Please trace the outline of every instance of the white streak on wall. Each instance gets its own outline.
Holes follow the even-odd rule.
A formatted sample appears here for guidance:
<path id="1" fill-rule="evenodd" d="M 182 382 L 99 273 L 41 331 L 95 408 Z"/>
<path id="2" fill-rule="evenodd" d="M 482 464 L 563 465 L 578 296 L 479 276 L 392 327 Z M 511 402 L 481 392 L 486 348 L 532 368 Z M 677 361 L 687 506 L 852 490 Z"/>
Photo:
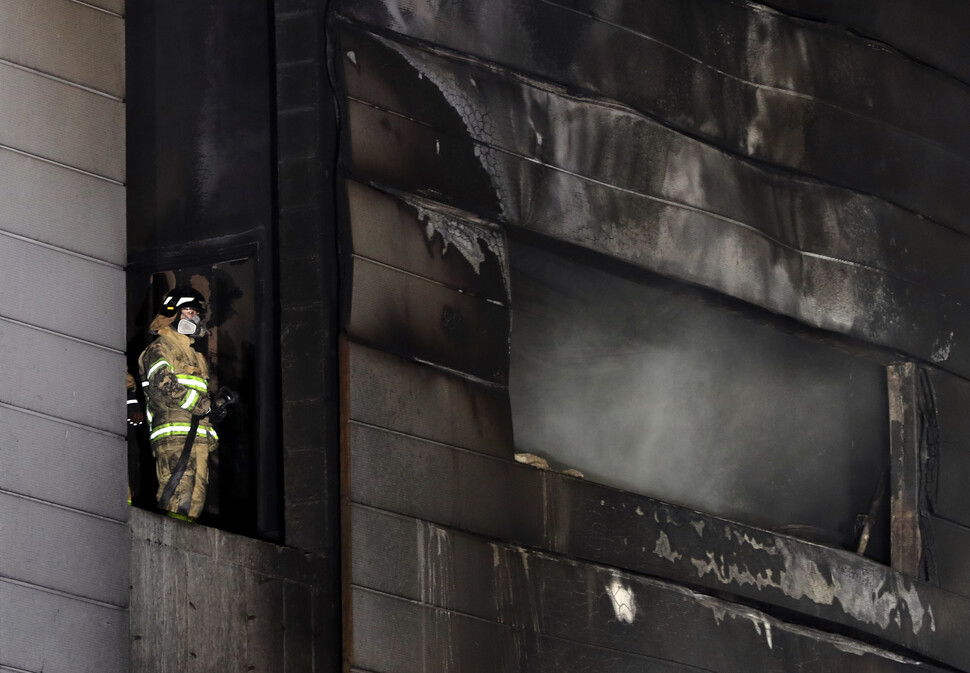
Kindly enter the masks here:
<path id="1" fill-rule="evenodd" d="M 636 607 L 634 593 L 627 587 L 622 585 L 618 577 L 614 577 L 611 583 L 606 586 L 606 590 L 611 600 L 615 615 L 617 620 L 623 623 L 633 624 L 636 614 Z"/>
<path id="2" fill-rule="evenodd" d="M 931 355 L 932 361 L 938 363 L 947 360 L 950 354 L 954 333 L 951 329 L 948 335 L 937 340 L 933 345 L 933 351 Z"/>
<path id="3" fill-rule="evenodd" d="M 653 553 L 658 556 L 672 562 L 677 562 L 683 555 L 672 550 L 668 537 L 665 532 L 661 532 L 657 540 Z"/>
<path id="4" fill-rule="evenodd" d="M 875 624 L 886 630 L 892 622 L 901 625 L 903 609 L 909 614 L 914 634 L 918 634 L 926 623 L 935 632 L 935 621 L 929 606 L 924 607 L 914 584 L 908 583 L 902 576 L 887 570 L 881 572 L 835 562 L 828 568 L 831 580 L 824 575 L 815 561 L 797 552 L 784 540 L 778 539 L 773 546 L 756 543 L 750 536 L 734 531 L 737 540 L 771 556 L 780 556 L 784 569 L 776 574 L 770 567 L 756 573 L 707 551 L 706 558 L 690 558 L 700 578 L 710 573 L 721 584 L 753 585 L 760 590 L 768 588 L 776 589 L 796 600 L 805 598 L 819 605 L 839 605 L 846 614 L 863 623 Z"/>

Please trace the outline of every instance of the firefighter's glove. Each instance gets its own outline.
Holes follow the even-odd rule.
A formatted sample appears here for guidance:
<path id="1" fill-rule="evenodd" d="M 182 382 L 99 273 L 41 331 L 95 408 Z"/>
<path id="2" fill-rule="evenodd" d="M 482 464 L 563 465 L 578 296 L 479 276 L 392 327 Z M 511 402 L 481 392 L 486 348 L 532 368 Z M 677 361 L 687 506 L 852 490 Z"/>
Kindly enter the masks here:
<path id="1" fill-rule="evenodd" d="M 137 399 L 129 398 L 127 402 L 127 421 L 129 426 L 137 427 L 142 425 L 145 419 L 145 416 Z"/>
<path id="2" fill-rule="evenodd" d="M 238 401 L 238 395 L 233 391 L 227 387 L 223 386 L 219 390 L 213 397 L 209 417 L 212 422 L 219 423 L 225 418 L 228 410 L 228 406 Z"/>

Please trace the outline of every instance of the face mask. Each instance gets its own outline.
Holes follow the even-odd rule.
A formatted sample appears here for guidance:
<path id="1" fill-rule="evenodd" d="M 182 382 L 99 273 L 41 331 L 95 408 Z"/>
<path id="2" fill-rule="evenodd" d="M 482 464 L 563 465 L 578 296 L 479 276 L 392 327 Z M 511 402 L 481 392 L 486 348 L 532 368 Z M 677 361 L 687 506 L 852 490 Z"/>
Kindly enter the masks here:
<path id="1" fill-rule="evenodd" d="M 182 334 L 193 337 L 201 337 L 205 332 L 204 327 L 200 324 L 201 319 L 198 315 L 191 319 L 181 318 L 177 326 L 177 331 Z"/>

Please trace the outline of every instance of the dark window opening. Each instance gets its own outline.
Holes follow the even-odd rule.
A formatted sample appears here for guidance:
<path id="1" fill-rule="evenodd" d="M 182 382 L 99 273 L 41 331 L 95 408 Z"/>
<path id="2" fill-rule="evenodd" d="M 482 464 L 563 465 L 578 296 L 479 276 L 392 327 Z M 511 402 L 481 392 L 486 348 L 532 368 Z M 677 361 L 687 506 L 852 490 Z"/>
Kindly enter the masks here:
<path id="1" fill-rule="evenodd" d="M 196 341 L 194 348 L 205 356 L 209 365 L 211 391 L 226 386 L 237 393 L 238 401 L 230 407 L 226 418 L 218 425 L 219 447 L 210 457 L 209 481 L 204 510 L 198 523 L 248 535 L 279 540 L 278 526 L 267 528 L 262 522 L 268 517 L 260 508 L 278 510 L 279 489 L 273 485 L 277 479 L 279 457 L 274 445 L 260 440 L 274 433 L 273 418 L 260 413 L 268 387 L 260 384 L 261 355 L 259 321 L 263 319 L 257 301 L 257 263 L 253 257 L 241 257 L 208 264 L 192 263 L 157 271 L 133 272 L 130 276 L 135 305 L 139 306 L 128 350 L 129 372 L 138 378 L 138 356 L 153 339 L 147 327 L 160 308 L 162 299 L 174 287 L 189 286 L 201 293 L 208 303 L 207 334 Z M 146 423 L 129 431 L 129 474 L 133 505 L 157 511 L 158 483 L 149 438 L 150 426 Z M 139 381 L 139 399 L 143 407 L 146 400 Z M 262 350 L 263 355 L 273 349 L 267 345 Z"/>
<path id="2" fill-rule="evenodd" d="M 887 491 L 889 453 L 887 385 L 884 365 L 790 330 L 789 321 L 692 287 L 576 253 L 565 256 L 514 238 L 510 243 L 513 298 L 512 356 L 510 386 L 517 451 L 542 455 L 557 469 L 576 468 L 591 480 L 746 523 L 855 551 L 868 520 L 871 534 L 865 555 L 889 562 L 889 499 Z"/>
<path id="3" fill-rule="evenodd" d="M 210 319 L 217 327 L 201 347 L 206 351 L 214 380 L 240 392 L 242 401 L 232 407 L 219 432 L 220 445 L 201 523 L 276 542 L 284 541 L 283 511 L 279 318 L 278 312 L 275 105 L 273 2 L 246 0 L 228 3 L 131 3 L 126 14 L 127 205 L 128 227 L 129 372 L 137 373 L 136 359 L 150 338 L 146 330 L 167 284 L 195 285 L 210 301 Z M 136 504 L 154 509 L 154 467 L 146 436 L 139 450 L 132 450 L 131 480 Z"/>

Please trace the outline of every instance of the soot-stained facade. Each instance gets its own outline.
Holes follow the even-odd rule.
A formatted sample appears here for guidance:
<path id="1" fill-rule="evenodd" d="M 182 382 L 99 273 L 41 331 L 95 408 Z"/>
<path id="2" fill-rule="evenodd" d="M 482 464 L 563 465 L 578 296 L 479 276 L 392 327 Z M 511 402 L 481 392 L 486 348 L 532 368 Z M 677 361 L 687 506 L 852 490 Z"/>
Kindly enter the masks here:
<path id="1" fill-rule="evenodd" d="M 968 670 L 968 541 L 962 480 L 969 473 L 962 407 L 970 400 L 965 260 L 970 252 L 965 183 L 970 175 L 966 50 L 943 47 L 968 18 L 958 2 L 844 8 L 836 2 L 682 2 L 357 0 L 331 3 L 328 36 L 340 117 L 341 347 L 344 660 L 351 669 L 382 671 L 802 670 L 825 671 Z"/>
<path id="2" fill-rule="evenodd" d="M 0 0 L 0 626 L 0 672 L 355 671 L 378 673 L 656 671 L 970 671 L 970 499 L 970 311 L 970 219 L 970 52 L 963 45 L 970 17 L 960 0 L 839 3 L 826 0 L 207 0 Z M 208 508 L 196 526 L 154 512 L 151 455 L 137 430 L 124 439 L 122 371 L 144 345 L 153 301 L 174 283 L 194 285 L 210 299 L 214 330 L 204 347 L 220 382 L 237 386 L 242 400 L 224 429 Z M 126 475 L 134 507 L 124 505 Z"/>

